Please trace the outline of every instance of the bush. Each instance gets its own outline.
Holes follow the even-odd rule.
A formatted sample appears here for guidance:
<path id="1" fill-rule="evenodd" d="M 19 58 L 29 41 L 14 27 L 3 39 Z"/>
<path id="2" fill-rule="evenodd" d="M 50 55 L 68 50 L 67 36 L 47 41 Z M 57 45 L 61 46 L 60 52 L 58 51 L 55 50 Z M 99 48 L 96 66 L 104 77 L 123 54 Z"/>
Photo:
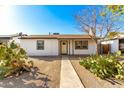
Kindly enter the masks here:
<path id="1" fill-rule="evenodd" d="M 32 61 L 27 61 L 27 57 L 28 58 L 26 53 L 25 50 L 16 44 L 15 44 L 13 40 L 12 42 L 8 44 L 4 44 L 0 45 L 0 77 L 1 79 L 9 75 L 14 74 L 12 73 L 19 74 L 23 72 L 21 71 L 28 71 L 31 69 L 29 68 L 33 66 L 33 65 Z"/>
<path id="2" fill-rule="evenodd" d="M 80 63 L 79 61 L 80 65 L 84 66 L 86 69 L 91 70 L 89 71 L 95 74 L 95 75 L 103 79 L 107 78 L 111 78 L 112 77 L 120 79 L 124 79 L 124 70 L 123 63 L 121 63 L 117 60 L 119 56 L 119 53 L 118 53 L 114 55 L 107 54 L 109 55 L 97 55 L 88 57 L 81 60 L 80 59 Z"/>

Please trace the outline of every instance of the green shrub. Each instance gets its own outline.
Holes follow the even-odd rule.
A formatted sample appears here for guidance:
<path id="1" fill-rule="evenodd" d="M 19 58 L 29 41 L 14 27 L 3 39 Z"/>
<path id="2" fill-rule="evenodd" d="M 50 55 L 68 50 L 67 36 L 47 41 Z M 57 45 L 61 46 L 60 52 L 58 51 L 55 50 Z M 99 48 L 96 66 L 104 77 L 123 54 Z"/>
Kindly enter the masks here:
<path id="1" fill-rule="evenodd" d="M 24 49 L 19 46 L 12 41 L 12 42 L 8 44 L 4 44 L 0 45 L 0 78 L 1 78 L 5 77 L 14 73 L 19 73 L 25 70 L 27 71 L 28 70 L 29 72 L 30 67 L 33 66 L 33 63 L 30 61 L 25 60 L 27 59 L 27 55 Z"/>
<path id="2" fill-rule="evenodd" d="M 14 42 L 13 40 L 10 44 L 10 48 L 13 49 L 19 48 L 18 47 Z"/>
<path id="3" fill-rule="evenodd" d="M 0 66 L 0 79 L 3 79 L 10 71 L 12 69 L 4 66 Z"/>
<path id="4" fill-rule="evenodd" d="M 86 69 L 91 70 L 89 71 L 95 74 L 95 75 L 101 78 L 103 78 L 103 79 L 112 77 L 120 79 L 124 79 L 124 70 L 123 63 L 121 63 L 117 60 L 120 54 L 118 53 L 114 55 L 107 54 L 109 55 L 97 55 L 88 57 L 81 60 L 80 59 L 80 63 L 79 61 L 80 65 L 84 66 Z"/>

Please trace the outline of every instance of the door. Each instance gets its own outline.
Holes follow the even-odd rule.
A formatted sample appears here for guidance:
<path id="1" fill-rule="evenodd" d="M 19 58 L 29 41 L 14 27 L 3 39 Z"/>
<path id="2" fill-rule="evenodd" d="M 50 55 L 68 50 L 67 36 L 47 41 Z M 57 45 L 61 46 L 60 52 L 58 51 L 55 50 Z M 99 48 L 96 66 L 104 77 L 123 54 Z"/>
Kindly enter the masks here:
<path id="1" fill-rule="evenodd" d="M 109 44 L 105 44 L 104 46 L 103 44 L 103 54 L 108 54 L 110 49 L 109 48 Z"/>
<path id="2" fill-rule="evenodd" d="M 62 41 L 61 44 L 61 54 L 67 54 L 67 41 Z"/>

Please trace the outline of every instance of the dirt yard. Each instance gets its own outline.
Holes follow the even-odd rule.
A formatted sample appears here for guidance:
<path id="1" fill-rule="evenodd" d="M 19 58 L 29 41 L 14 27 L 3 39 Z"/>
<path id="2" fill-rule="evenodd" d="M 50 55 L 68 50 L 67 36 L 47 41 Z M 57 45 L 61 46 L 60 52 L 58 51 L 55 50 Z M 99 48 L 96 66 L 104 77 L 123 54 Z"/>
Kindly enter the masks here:
<path id="1" fill-rule="evenodd" d="M 34 67 L 30 73 L 28 72 L 26 72 L 19 76 L 13 77 L 8 77 L 3 80 L 0 80 L 0 87 L 3 88 L 59 88 L 60 84 L 60 79 L 61 61 L 61 57 L 30 57 L 30 61 L 31 59 L 34 63 Z M 109 88 L 116 87 L 114 88 L 120 87 L 124 87 L 124 80 L 117 80 L 111 79 L 103 80 L 97 77 L 93 74 L 91 73 L 78 63 L 81 58 L 87 57 L 85 56 L 68 56 L 72 64 L 72 65 L 77 73 L 79 77 L 82 82 L 83 85 L 87 88 L 100 88 L 98 87 L 105 88 Z"/>
<path id="2" fill-rule="evenodd" d="M 99 88 L 97 87 L 108 88 L 114 88 L 112 87 L 117 88 L 117 87 L 120 88 L 120 87 L 124 88 L 124 80 L 117 80 L 111 79 L 103 80 L 97 77 L 93 74 L 91 73 L 79 64 L 80 57 L 81 58 L 87 57 L 85 56 L 70 56 L 69 58 L 72 64 L 80 78 L 83 83 L 85 87 L 94 88 L 92 87 Z"/>
<path id="3" fill-rule="evenodd" d="M 8 77 L 3 80 L 0 80 L 0 87 L 7 88 L 13 88 L 11 87 L 16 88 L 44 88 L 42 87 L 49 88 L 58 88 L 60 84 L 60 77 L 61 61 L 61 57 L 30 57 L 30 60 L 33 60 L 34 64 L 34 69 L 32 69 L 32 73 L 30 73 L 26 72 L 21 75 L 17 77 Z"/>

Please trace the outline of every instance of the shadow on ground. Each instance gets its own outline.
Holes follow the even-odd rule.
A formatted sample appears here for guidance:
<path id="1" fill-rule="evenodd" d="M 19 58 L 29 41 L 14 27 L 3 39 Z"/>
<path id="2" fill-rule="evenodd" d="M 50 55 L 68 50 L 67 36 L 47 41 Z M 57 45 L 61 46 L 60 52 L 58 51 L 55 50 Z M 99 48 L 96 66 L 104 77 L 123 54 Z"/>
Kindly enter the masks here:
<path id="1" fill-rule="evenodd" d="M 124 80 L 120 80 L 112 79 L 113 78 L 109 79 L 104 79 L 104 80 L 97 77 L 92 73 L 84 68 L 84 67 L 79 64 L 79 60 L 84 58 L 88 56 L 69 56 L 69 58 L 78 75 L 79 75 L 79 77 L 84 85 L 86 86 L 84 87 L 93 88 L 99 88 L 97 87 L 104 88 L 117 88 L 124 87 Z"/>
<path id="2" fill-rule="evenodd" d="M 33 67 L 31 72 L 25 72 L 19 76 L 14 77 L 16 76 L 11 76 L 6 78 L 2 80 L 0 80 L 0 87 L 3 88 L 49 88 L 48 82 L 52 80 L 48 79 L 51 78 L 49 76 L 43 73 L 37 72 L 40 70 L 36 67 Z"/>
<path id="3" fill-rule="evenodd" d="M 31 73 L 27 72 L 24 73 L 17 77 L 13 76 L 14 77 L 8 77 L 3 80 L 0 80 L 0 87 L 11 88 L 50 88 L 48 87 L 53 88 L 58 88 L 60 84 L 60 78 L 61 62 L 61 56 L 57 57 L 29 57 L 29 60 L 32 60 L 34 64 L 34 68 L 31 69 Z"/>
<path id="4" fill-rule="evenodd" d="M 123 85 L 117 81 L 118 80 L 112 79 L 108 78 L 110 79 L 104 79 L 109 82 L 113 85 L 120 84 L 118 85 Z"/>
<path id="5" fill-rule="evenodd" d="M 31 58 L 44 61 L 51 62 L 55 62 L 55 60 L 59 60 L 60 61 L 62 56 L 30 56 Z"/>

